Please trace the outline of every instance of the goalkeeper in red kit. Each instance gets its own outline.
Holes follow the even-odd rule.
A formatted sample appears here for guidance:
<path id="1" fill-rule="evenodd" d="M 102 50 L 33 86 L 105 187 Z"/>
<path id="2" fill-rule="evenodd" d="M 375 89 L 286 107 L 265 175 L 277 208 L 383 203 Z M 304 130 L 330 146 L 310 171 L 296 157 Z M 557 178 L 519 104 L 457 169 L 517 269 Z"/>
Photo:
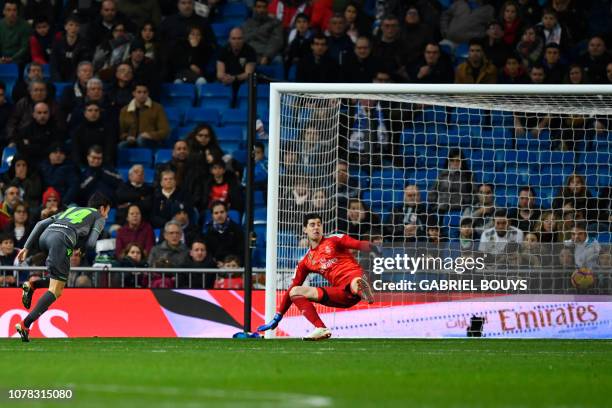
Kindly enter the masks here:
<path id="1" fill-rule="evenodd" d="M 272 321 L 259 327 L 258 332 L 276 328 L 282 317 L 293 303 L 309 321 L 316 327 L 304 340 L 323 340 L 331 337 L 331 332 L 325 325 L 319 316 L 312 302 L 336 308 L 350 308 L 363 299 L 369 303 L 373 303 L 373 294 L 360 266 L 351 253 L 351 249 L 370 252 L 379 252 L 378 248 L 367 241 L 358 241 L 346 235 L 331 235 L 324 238 L 321 216 L 313 213 L 304 215 L 303 230 L 307 237 L 310 249 L 298 264 L 291 285 L 285 293 L 282 300 Z M 317 287 L 301 286 L 310 272 L 320 274 L 329 281 L 330 287 Z"/>

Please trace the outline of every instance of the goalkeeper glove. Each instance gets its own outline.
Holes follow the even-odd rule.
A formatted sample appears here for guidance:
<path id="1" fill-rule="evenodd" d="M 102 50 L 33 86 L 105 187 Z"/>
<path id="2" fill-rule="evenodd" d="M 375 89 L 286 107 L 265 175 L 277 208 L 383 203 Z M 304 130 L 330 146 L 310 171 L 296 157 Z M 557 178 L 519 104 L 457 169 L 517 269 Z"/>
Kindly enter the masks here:
<path id="1" fill-rule="evenodd" d="M 257 329 L 257 331 L 263 331 L 272 330 L 276 328 L 281 320 L 283 316 L 279 313 L 276 313 L 273 318 L 270 322 L 260 326 Z"/>

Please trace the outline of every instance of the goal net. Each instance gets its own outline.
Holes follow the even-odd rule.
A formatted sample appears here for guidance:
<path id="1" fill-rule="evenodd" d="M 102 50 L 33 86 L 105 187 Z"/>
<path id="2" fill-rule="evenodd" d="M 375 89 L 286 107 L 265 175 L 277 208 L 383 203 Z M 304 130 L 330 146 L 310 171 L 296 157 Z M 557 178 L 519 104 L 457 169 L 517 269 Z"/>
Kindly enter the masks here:
<path id="1" fill-rule="evenodd" d="M 533 301 L 539 296 L 594 296 L 607 301 L 612 293 L 610 250 L 610 178 L 612 117 L 612 87 L 558 86 L 365 85 L 273 84 L 271 93 L 269 185 L 266 270 L 266 318 L 270 318 L 293 277 L 295 267 L 309 248 L 302 230 L 302 216 L 309 211 L 322 215 L 325 234 L 340 233 L 379 244 L 384 252 L 382 258 L 363 253 L 355 254 L 374 288 L 376 301 L 371 307 L 362 302 L 354 310 L 371 311 L 381 319 L 401 321 L 405 316 L 395 306 L 476 300 L 502 301 L 510 299 Z M 293 305 L 278 329 L 277 335 L 302 334 L 308 324 Z M 318 305 L 327 325 L 337 328 L 370 324 L 348 319 L 340 310 Z M 326 286 L 329 282 L 312 272 L 306 285 Z"/>

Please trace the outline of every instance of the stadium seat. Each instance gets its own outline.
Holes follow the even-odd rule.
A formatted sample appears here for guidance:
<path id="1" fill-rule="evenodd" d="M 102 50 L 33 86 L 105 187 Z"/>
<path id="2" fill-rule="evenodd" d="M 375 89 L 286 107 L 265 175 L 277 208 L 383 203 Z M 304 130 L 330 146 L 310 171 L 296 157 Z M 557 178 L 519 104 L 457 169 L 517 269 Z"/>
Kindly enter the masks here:
<path id="1" fill-rule="evenodd" d="M 165 106 L 164 109 L 166 116 L 171 127 L 172 128 L 178 127 L 182 124 L 183 120 L 183 111 L 180 109 L 176 107 L 170 106 Z"/>
<path id="2" fill-rule="evenodd" d="M 2 162 L 1 167 L 4 168 L 8 169 L 10 166 L 11 162 L 17 151 L 16 147 L 8 147 L 8 146 L 3 149 L 2 156 Z"/>
<path id="3" fill-rule="evenodd" d="M 456 108 L 455 112 L 451 112 L 449 116 L 448 122 L 451 124 L 457 124 L 484 125 L 486 122 L 485 118 L 485 114 L 483 110 L 478 109 Z"/>
<path id="4" fill-rule="evenodd" d="M 364 196 L 363 199 L 374 212 L 379 213 L 383 210 L 386 211 L 391 211 L 395 205 L 399 205 L 403 203 L 403 190 L 401 189 L 392 190 L 386 189 L 375 189 L 364 192 Z"/>
<path id="5" fill-rule="evenodd" d="M 248 15 L 249 11 L 245 4 L 241 2 L 229 2 L 222 6 L 221 12 L 222 18 L 239 18 L 245 20 Z"/>
<path id="6" fill-rule="evenodd" d="M 118 163 L 119 167 L 128 167 L 134 164 L 141 164 L 145 167 L 151 167 L 152 163 L 152 150 L 147 148 L 125 148 L 118 150 Z"/>
<path id="7" fill-rule="evenodd" d="M 220 109 L 226 109 L 230 107 L 231 99 L 232 95 L 231 88 L 220 83 L 212 83 L 208 84 L 203 84 L 198 86 L 198 106 L 203 108 Z"/>
<path id="8" fill-rule="evenodd" d="M 161 91 L 161 101 L 162 105 L 167 106 L 180 107 L 185 108 L 193 106 L 195 98 L 195 86 L 192 84 L 184 83 L 180 84 L 168 83 L 163 83 Z"/>
<path id="9" fill-rule="evenodd" d="M 242 223 L 241 218 L 241 214 L 239 211 L 231 209 L 229 209 L 228 212 L 228 217 L 234 222 L 239 225 L 243 224 Z"/>
<path id="10" fill-rule="evenodd" d="M 61 100 L 62 95 L 66 88 L 73 86 L 73 83 L 67 82 L 54 82 L 54 84 L 56 89 L 56 93 L 55 97 L 57 101 Z"/>
<path id="11" fill-rule="evenodd" d="M 514 118 L 512 112 L 496 111 L 491 111 L 491 123 L 494 129 L 497 128 L 506 128 L 513 127 L 514 122 Z"/>
<path id="12" fill-rule="evenodd" d="M 234 151 L 239 150 L 243 147 L 243 142 L 238 140 L 219 140 L 219 146 L 224 153 L 227 153 L 232 154 Z"/>
<path id="13" fill-rule="evenodd" d="M 172 129 L 170 136 L 167 141 L 166 146 L 168 147 L 172 147 L 174 143 L 178 140 L 182 140 L 186 139 L 188 135 L 194 128 L 194 126 L 184 126 Z"/>
<path id="14" fill-rule="evenodd" d="M 18 64 L 0 64 L 0 80 L 6 83 L 12 83 L 16 82 L 19 76 L 18 68 Z"/>
<path id="15" fill-rule="evenodd" d="M 51 73 L 50 64 L 42 64 L 43 78 L 43 79 L 48 80 L 50 80 L 51 76 Z"/>
<path id="16" fill-rule="evenodd" d="M 245 140 L 245 128 L 241 126 L 227 126 L 221 127 L 215 129 L 216 134 L 219 141 L 225 140 L 240 141 Z"/>
<path id="17" fill-rule="evenodd" d="M 247 106 L 237 108 L 233 109 L 227 109 L 220 111 L 221 121 L 222 124 L 232 126 L 246 126 L 248 119 L 248 110 Z"/>
<path id="18" fill-rule="evenodd" d="M 444 217 L 443 223 L 442 227 L 446 227 L 448 230 L 448 234 L 449 238 L 454 239 L 459 237 L 459 231 L 461 216 L 461 212 L 456 211 L 452 211 L 447 214 Z"/>
<path id="19" fill-rule="evenodd" d="M 185 118 L 184 122 L 185 126 L 193 126 L 197 124 L 203 123 L 207 123 L 213 126 L 219 125 L 219 112 L 217 109 L 201 108 L 188 108 L 185 114 Z"/>
<path id="20" fill-rule="evenodd" d="M 283 65 L 279 63 L 274 65 L 274 63 L 269 65 L 258 65 L 256 69 L 257 73 L 262 74 L 270 78 L 270 79 L 281 80 L 284 78 L 284 69 Z"/>
<path id="21" fill-rule="evenodd" d="M 438 124 L 446 123 L 447 120 L 446 109 L 445 107 L 435 106 L 426 106 L 423 111 L 423 121 L 428 125 L 433 123 Z"/>
<path id="22" fill-rule="evenodd" d="M 255 222 L 259 221 L 260 222 L 266 222 L 267 220 L 267 208 L 256 208 L 255 207 L 253 216 Z"/>
<path id="23" fill-rule="evenodd" d="M 172 159 L 172 149 L 158 149 L 154 156 L 154 164 L 156 165 L 168 162 Z"/>
<path id="24" fill-rule="evenodd" d="M 265 194 L 263 191 L 257 190 L 255 191 L 254 192 L 254 205 L 257 207 L 261 207 L 265 206 Z"/>
<path id="25" fill-rule="evenodd" d="M 211 23 L 211 27 L 219 45 L 224 47 L 227 43 L 229 34 L 234 24 L 223 22 L 219 22 L 217 23 Z"/>
<path id="26" fill-rule="evenodd" d="M 257 85 L 257 97 L 256 99 L 258 108 L 264 106 L 268 106 L 269 100 L 270 86 L 265 84 Z M 239 88 L 238 95 L 238 107 L 248 107 L 248 87 L 244 84 Z"/>

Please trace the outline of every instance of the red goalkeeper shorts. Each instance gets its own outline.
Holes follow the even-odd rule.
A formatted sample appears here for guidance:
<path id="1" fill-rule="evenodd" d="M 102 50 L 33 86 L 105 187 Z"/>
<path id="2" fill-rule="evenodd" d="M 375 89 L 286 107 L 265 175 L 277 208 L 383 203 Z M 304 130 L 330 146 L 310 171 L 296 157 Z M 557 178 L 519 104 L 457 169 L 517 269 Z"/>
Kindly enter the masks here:
<path id="1" fill-rule="evenodd" d="M 357 295 L 352 294 L 350 290 L 350 284 L 343 287 L 333 287 L 317 288 L 319 299 L 318 303 L 326 306 L 338 308 L 349 308 L 357 304 L 362 299 Z"/>

